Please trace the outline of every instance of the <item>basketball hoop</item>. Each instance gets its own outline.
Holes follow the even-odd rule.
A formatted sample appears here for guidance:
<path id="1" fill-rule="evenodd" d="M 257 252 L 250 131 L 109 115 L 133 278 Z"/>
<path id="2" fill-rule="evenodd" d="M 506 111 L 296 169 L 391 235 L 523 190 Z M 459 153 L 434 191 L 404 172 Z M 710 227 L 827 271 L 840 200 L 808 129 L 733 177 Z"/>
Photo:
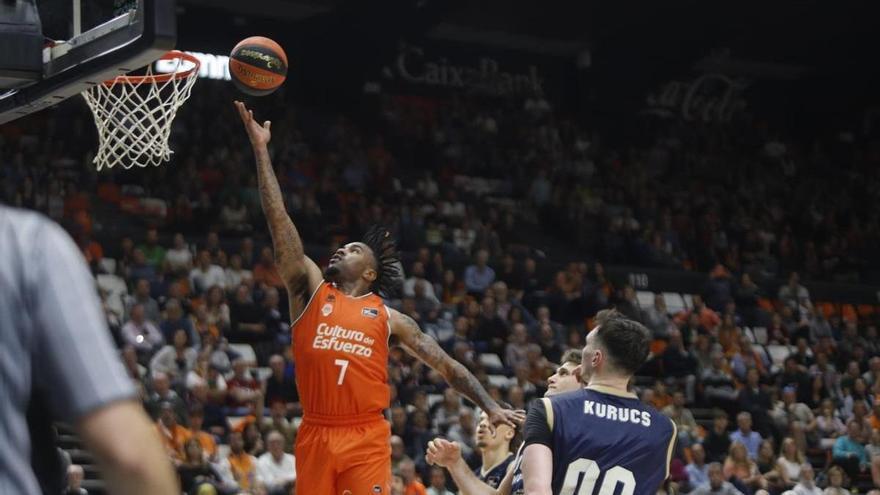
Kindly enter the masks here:
<path id="1" fill-rule="evenodd" d="M 178 109 L 189 97 L 198 74 L 200 63 L 196 57 L 179 51 L 169 51 L 158 60 L 172 61 L 173 70 L 165 74 L 154 74 L 151 65 L 147 66 L 143 75 L 123 75 L 94 86 L 82 93 L 94 116 L 99 138 L 99 145 L 94 161 L 98 170 L 119 165 L 127 169 L 134 167 L 158 166 L 170 159 L 173 152 L 168 145 L 172 123 Z"/>

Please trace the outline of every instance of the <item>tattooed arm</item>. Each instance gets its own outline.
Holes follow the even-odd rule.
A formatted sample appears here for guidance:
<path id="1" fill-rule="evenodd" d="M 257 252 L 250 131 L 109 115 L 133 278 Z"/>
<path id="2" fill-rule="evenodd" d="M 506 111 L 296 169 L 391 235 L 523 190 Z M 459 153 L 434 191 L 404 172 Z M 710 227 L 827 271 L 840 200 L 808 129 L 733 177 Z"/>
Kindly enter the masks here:
<path id="1" fill-rule="evenodd" d="M 305 255 L 302 241 L 295 226 L 287 213 L 279 185 L 272 166 L 267 145 L 271 138 L 270 125 L 269 120 L 261 125 L 253 118 L 253 112 L 247 109 L 242 102 L 235 103 L 252 145 L 257 166 L 258 181 L 262 207 L 268 223 L 273 243 L 274 253 L 279 272 L 286 286 L 290 300 L 290 313 L 293 320 L 297 319 L 304 309 L 308 299 L 323 279 L 320 268 Z"/>
<path id="2" fill-rule="evenodd" d="M 438 344 L 434 338 L 422 332 L 418 325 L 412 318 L 395 310 L 390 310 L 391 316 L 391 333 L 397 336 L 405 350 L 418 358 L 441 374 L 444 378 L 453 388 L 476 404 L 488 414 L 491 423 L 495 425 L 504 424 L 515 427 L 517 423 L 521 423 L 524 417 L 523 413 L 502 408 L 497 404 L 474 376 L 460 363 L 448 355 Z"/>

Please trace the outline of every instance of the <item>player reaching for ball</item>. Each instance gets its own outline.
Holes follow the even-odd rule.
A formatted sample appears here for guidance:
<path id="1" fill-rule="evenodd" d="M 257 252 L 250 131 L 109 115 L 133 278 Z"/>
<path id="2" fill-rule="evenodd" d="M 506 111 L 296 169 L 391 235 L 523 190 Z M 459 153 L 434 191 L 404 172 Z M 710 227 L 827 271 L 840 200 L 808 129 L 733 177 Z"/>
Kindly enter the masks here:
<path id="1" fill-rule="evenodd" d="M 390 492 L 390 427 L 381 414 L 390 402 L 387 371 L 388 339 L 394 334 L 406 350 L 439 372 L 451 386 L 485 410 L 492 424 L 513 426 L 523 420 L 523 413 L 501 408 L 466 368 L 446 354 L 432 337 L 424 334 L 413 319 L 385 306 L 380 296 L 394 289 L 402 277 L 394 241 L 385 229 L 372 228 L 362 241 L 347 244 L 336 251 L 323 271 L 304 253 L 303 243 L 284 205 L 279 185 L 273 171 L 267 146 L 271 138 L 270 121 L 260 125 L 242 102 L 234 102 L 250 139 L 256 160 L 261 203 L 268 222 L 279 272 L 287 288 L 290 305 L 294 359 L 297 365 L 296 380 L 303 408 L 303 421 L 296 440 L 297 494 L 372 495 Z"/>

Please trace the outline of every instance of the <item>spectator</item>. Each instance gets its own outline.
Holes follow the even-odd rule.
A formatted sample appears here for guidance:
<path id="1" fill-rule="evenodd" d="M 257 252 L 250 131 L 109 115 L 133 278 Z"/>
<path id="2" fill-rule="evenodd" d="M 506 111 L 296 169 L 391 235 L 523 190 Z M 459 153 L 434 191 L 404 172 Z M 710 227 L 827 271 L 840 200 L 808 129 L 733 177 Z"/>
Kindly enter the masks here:
<path id="1" fill-rule="evenodd" d="M 669 315 L 666 304 L 665 298 L 660 292 L 654 295 L 653 306 L 642 309 L 642 320 L 646 327 L 652 331 L 652 334 L 655 339 L 667 339 L 670 331 L 672 321 Z"/>
<path id="2" fill-rule="evenodd" d="M 168 267 L 172 273 L 177 273 L 188 274 L 192 268 L 193 257 L 182 233 L 175 233 L 173 240 L 173 247 L 166 252 L 165 257 Z"/>
<path id="3" fill-rule="evenodd" d="M 713 413 L 713 425 L 711 431 L 704 437 L 703 446 L 706 451 L 706 456 L 709 461 L 714 462 L 722 462 L 728 453 L 731 444 L 730 435 L 727 430 L 729 421 L 727 413 L 720 409 L 715 409 Z"/>
<path id="4" fill-rule="evenodd" d="M 70 464 L 67 469 L 67 485 L 63 495 L 88 495 L 88 491 L 80 487 L 84 477 L 84 471 L 81 465 Z"/>
<path id="5" fill-rule="evenodd" d="M 196 405 L 191 408 L 189 414 L 189 419 L 190 431 L 193 439 L 197 440 L 200 446 L 202 452 L 205 459 L 213 463 L 218 461 L 218 448 L 214 436 L 208 433 L 202 429 L 204 422 L 204 408 L 200 405 Z"/>
<path id="6" fill-rule="evenodd" d="M 231 342 L 251 342 L 261 339 L 266 330 L 266 315 L 264 309 L 253 301 L 251 292 L 247 286 L 243 284 L 236 289 L 234 300 L 229 304 L 230 324 L 230 330 L 229 334 Z"/>
<path id="7" fill-rule="evenodd" d="M 800 467 L 800 481 L 794 486 L 793 491 L 795 495 L 822 495 L 823 491 L 815 484 L 814 477 L 814 472 L 812 466 L 804 462 Z"/>
<path id="8" fill-rule="evenodd" d="M 463 408 L 458 418 L 458 422 L 450 427 L 447 435 L 450 441 L 454 441 L 460 444 L 463 458 L 471 460 L 476 451 L 476 423 L 473 411 L 468 408 Z"/>
<path id="9" fill-rule="evenodd" d="M 263 401 L 263 395 L 261 391 L 260 383 L 253 377 L 247 375 L 247 364 L 241 357 L 233 361 L 233 377 L 227 381 L 228 390 L 227 395 L 227 403 L 230 409 L 230 414 L 240 416 L 254 413 L 255 401 Z"/>
<path id="10" fill-rule="evenodd" d="M 430 300 L 439 302 L 435 294 L 434 287 L 426 278 L 424 262 L 416 261 L 412 264 L 409 276 L 404 281 L 402 291 L 402 295 L 409 297 L 416 297 L 416 292 L 415 288 L 417 284 L 424 283 L 424 297 Z"/>
<path id="11" fill-rule="evenodd" d="M 716 461 L 708 465 L 708 474 L 709 482 L 696 488 L 691 494 L 694 495 L 744 495 L 732 484 L 725 480 L 725 476 L 721 464 Z"/>
<path id="12" fill-rule="evenodd" d="M 778 430 L 792 436 L 797 443 L 798 450 L 802 451 L 806 451 L 808 444 L 808 439 L 814 439 L 817 428 L 817 422 L 815 417 L 810 409 L 806 404 L 796 401 L 796 392 L 794 388 L 789 386 L 783 390 L 783 395 L 782 414 L 776 417 L 776 422 Z M 796 464 L 802 464 L 802 461 Z"/>
<path id="13" fill-rule="evenodd" d="M 427 292 L 431 286 L 431 284 L 425 280 L 418 280 L 414 287 L 414 297 L 412 298 L 415 306 L 415 310 L 420 314 L 427 315 L 431 312 L 439 309 L 440 303 L 435 297 L 428 297 Z"/>
<path id="14" fill-rule="evenodd" d="M 161 346 L 163 342 L 163 338 L 160 331 L 153 322 L 146 319 L 144 307 L 139 304 L 135 304 L 131 310 L 131 319 L 122 326 L 121 333 L 124 342 L 133 347 L 138 351 L 139 356 L 146 357 L 150 355 L 153 351 Z"/>
<path id="15" fill-rule="evenodd" d="M 217 489 L 223 487 L 223 479 L 217 468 L 205 460 L 201 443 L 195 438 L 189 438 L 184 443 L 184 458 L 177 468 L 178 475 L 183 493 L 216 493 Z"/>
<path id="16" fill-rule="evenodd" d="M 495 273 L 493 269 L 487 265 L 489 254 L 486 249 L 481 249 L 476 252 L 475 263 L 466 267 L 464 274 L 465 287 L 469 293 L 481 298 L 483 294 L 495 280 Z"/>
<path id="17" fill-rule="evenodd" d="M 816 363 L 809 368 L 810 375 L 819 376 L 823 379 L 823 386 L 827 391 L 830 397 L 840 397 L 840 376 L 836 369 L 834 364 L 830 361 L 828 353 L 819 351 L 815 353 L 816 359 Z"/>
<path id="18" fill-rule="evenodd" d="M 820 447 L 824 449 L 831 449 L 839 436 L 845 435 L 847 431 L 846 425 L 837 414 L 833 403 L 829 398 L 822 401 L 820 412 L 816 419 L 817 427 L 817 433 L 820 439 Z"/>
<path id="19" fill-rule="evenodd" d="M 190 431 L 185 427 L 178 424 L 174 406 L 169 402 L 162 402 L 159 407 L 160 412 L 157 424 L 157 430 L 162 440 L 169 457 L 177 464 L 181 463 L 184 457 L 184 442 L 191 437 Z"/>
<path id="20" fill-rule="evenodd" d="M 504 321 L 497 315 L 497 308 L 494 297 L 486 295 L 480 305 L 480 314 L 478 319 L 475 338 L 480 342 L 484 342 L 488 346 L 488 350 L 498 355 L 504 355 L 504 350 L 505 342 L 508 336 L 508 328 Z"/>
<path id="21" fill-rule="evenodd" d="M 420 464 L 424 457 L 426 448 L 429 441 L 434 438 L 434 433 L 430 428 L 430 420 L 428 414 L 425 410 L 416 409 L 411 413 L 406 434 L 405 441 L 409 448 L 409 453 L 411 458 L 420 460 Z"/>
<path id="22" fill-rule="evenodd" d="M 699 428 L 691 411 L 685 407 L 685 395 L 680 390 L 673 393 L 673 403 L 662 410 L 662 412 L 671 419 L 677 428 L 678 434 L 678 442 L 681 447 L 688 447 L 698 438 Z"/>
<path id="23" fill-rule="evenodd" d="M 151 297 L 150 293 L 151 289 L 149 280 L 144 279 L 138 279 L 135 283 L 134 291 L 133 295 L 127 298 L 125 307 L 126 311 L 126 318 L 131 318 L 131 310 L 135 304 L 139 304 L 143 307 L 145 318 L 150 321 L 155 322 L 159 322 L 161 318 L 159 305 L 155 299 Z"/>
<path id="24" fill-rule="evenodd" d="M 809 291 L 803 286 L 799 284 L 800 280 L 798 272 L 792 272 L 789 276 L 787 284 L 780 287 L 778 294 L 778 299 L 784 304 L 797 311 L 802 306 L 807 307 L 811 306 Z"/>
<path id="25" fill-rule="evenodd" d="M 266 385 L 265 404 L 268 406 L 275 402 L 281 402 L 284 406 L 286 414 L 292 414 L 297 415 L 301 414 L 301 409 L 297 390 L 295 380 L 290 376 L 285 373 L 286 362 L 281 355 L 276 354 L 269 357 L 269 363 L 272 373 L 266 380 Z"/>
<path id="26" fill-rule="evenodd" d="M 390 414 L 391 420 L 391 432 L 393 435 L 397 435 L 403 438 L 406 443 L 407 424 L 408 418 L 405 407 L 399 406 L 395 406 L 391 408 Z"/>
<path id="27" fill-rule="evenodd" d="M 147 410 L 154 419 L 158 418 L 163 404 L 168 403 L 172 405 L 177 421 L 181 422 L 185 421 L 186 406 L 183 400 L 170 386 L 170 380 L 167 374 L 162 372 L 152 373 L 152 392 L 146 397 L 145 406 Z"/>
<path id="28" fill-rule="evenodd" d="M 717 312 L 722 312 L 727 303 L 733 300 L 733 285 L 730 272 L 721 264 L 717 264 L 709 274 L 709 278 L 704 292 L 706 304 L 708 307 Z"/>
<path id="29" fill-rule="evenodd" d="M 228 198 L 221 210 L 219 218 L 224 231 L 232 233 L 241 233 L 251 231 L 252 227 L 248 221 L 248 212 L 246 206 L 242 204 L 238 195 L 232 193 Z"/>
<path id="30" fill-rule="evenodd" d="M 191 319 L 184 315 L 180 302 L 176 299 L 169 299 L 166 303 L 165 308 L 166 316 L 160 325 L 160 329 L 166 342 L 171 342 L 174 336 L 178 330 L 183 330 L 187 339 L 187 345 L 195 348 L 199 348 L 201 344 L 201 339 L 199 335 L 196 331 Z"/>
<path id="31" fill-rule="evenodd" d="M 197 353 L 195 349 L 187 346 L 187 335 L 185 330 L 179 329 L 174 334 L 172 341 L 174 345 L 166 345 L 152 357 L 150 364 L 150 368 L 153 374 L 160 372 L 166 374 L 174 382 L 178 382 L 182 384 L 190 371 L 194 369 L 196 363 Z"/>
<path id="32" fill-rule="evenodd" d="M 206 295 L 205 312 L 206 323 L 210 326 L 213 326 L 221 332 L 225 332 L 229 329 L 231 324 L 230 309 L 225 300 L 225 295 L 222 287 L 215 285 L 210 287 Z"/>
<path id="33" fill-rule="evenodd" d="M 763 476 L 767 483 L 767 490 L 774 492 L 779 492 L 786 488 L 790 488 L 794 483 L 788 485 L 784 485 L 779 472 L 778 459 L 774 447 L 773 439 L 764 439 L 761 444 L 756 461 L 758 468 L 758 472 Z"/>
<path id="34" fill-rule="evenodd" d="M 270 417 L 262 419 L 261 430 L 264 434 L 274 430 L 280 432 L 283 436 L 285 440 L 285 445 L 284 449 L 287 451 L 292 451 L 297 432 L 295 427 L 292 422 L 288 420 L 286 416 L 287 412 L 284 403 L 280 401 L 274 401 L 269 404 Z"/>
<path id="35" fill-rule="evenodd" d="M 635 290 L 629 285 L 625 285 L 622 290 L 620 299 L 616 305 L 616 309 L 625 316 L 633 320 L 641 322 L 643 321 L 643 313 L 640 307 Z"/>
<path id="36" fill-rule="evenodd" d="M 711 365 L 703 369 L 700 375 L 700 382 L 703 387 L 703 395 L 707 400 L 721 403 L 724 407 L 736 402 L 738 395 L 730 368 L 726 358 L 721 350 L 716 350 L 711 353 Z"/>
<path id="37" fill-rule="evenodd" d="M 398 472 L 402 463 L 407 462 L 413 462 L 411 458 L 406 453 L 406 448 L 403 439 L 396 435 L 392 435 L 390 439 L 392 471 Z"/>
<path id="38" fill-rule="evenodd" d="M 870 439 L 872 428 L 870 420 L 868 416 L 868 407 L 862 402 L 856 402 L 853 407 L 853 412 L 851 420 L 860 425 L 860 430 L 859 441 L 866 444 Z"/>
<path id="39" fill-rule="evenodd" d="M 757 457 L 758 449 L 763 439 L 760 434 L 752 430 L 752 415 L 744 411 L 737 415 L 738 430 L 730 433 L 730 440 L 732 444 L 741 443 L 745 448 L 749 459 L 754 459 Z"/>
<path id="40" fill-rule="evenodd" d="M 521 324 L 514 325 L 508 338 L 508 342 L 505 347 L 505 363 L 507 367 L 512 369 L 519 365 L 528 364 L 527 353 L 528 336 L 526 326 Z"/>
<path id="41" fill-rule="evenodd" d="M 392 471 L 391 486 L 391 495 L 406 495 L 405 492 L 406 488 L 403 478 L 399 472 L 395 470 Z"/>
<path id="42" fill-rule="evenodd" d="M 790 386 L 795 393 L 795 397 L 798 402 L 805 402 L 809 397 L 809 393 L 811 386 L 811 381 L 809 375 L 798 364 L 797 360 L 794 356 L 790 355 L 785 358 L 783 372 L 778 376 L 777 385 L 780 390 Z"/>
<path id="43" fill-rule="evenodd" d="M 237 254 L 232 254 L 229 260 L 229 267 L 225 268 L 225 287 L 231 288 L 236 287 L 253 279 L 253 275 L 252 271 L 243 268 L 241 255 Z"/>
<path id="44" fill-rule="evenodd" d="M 284 288 L 284 283 L 277 269 L 271 247 L 266 246 L 260 252 L 260 257 L 259 262 L 254 265 L 253 272 L 253 279 L 255 282 L 265 284 L 279 289 Z"/>
<path id="45" fill-rule="evenodd" d="M 268 451 L 261 456 L 258 461 L 258 468 L 260 472 L 260 478 L 269 495 L 282 495 L 289 494 L 296 480 L 295 457 L 291 454 L 284 452 L 285 437 L 279 432 L 273 431 L 267 435 Z"/>
<path id="46" fill-rule="evenodd" d="M 867 387 L 873 387 L 874 383 L 880 382 L 880 355 L 876 355 L 868 360 L 868 370 L 862 376 L 866 383 Z"/>
<path id="47" fill-rule="evenodd" d="M 435 466 L 430 469 L 430 485 L 426 490 L 427 495 L 456 495 L 446 488 L 447 482 L 444 468 Z"/>
<path id="48" fill-rule="evenodd" d="M 736 439 L 731 445 L 728 456 L 724 463 L 723 473 L 726 478 L 733 478 L 750 490 L 762 489 L 766 489 L 767 483 L 761 474 L 756 463 L 748 454 L 745 445 Z"/>
<path id="49" fill-rule="evenodd" d="M 158 244 L 158 231 L 154 226 L 147 229 L 145 243 L 137 247 L 144 254 L 146 262 L 157 270 L 162 267 L 165 257 L 165 249 Z"/>
<path id="50" fill-rule="evenodd" d="M 694 295 L 692 299 L 692 309 L 683 311 L 676 316 L 676 322 L 681 323 L 688 320 L 691 315 L 697 315 L 699 319 L 699 324 L 708 331 L 713 331 L 721 322 L 720 315 L 704 304 L 702 297 L 698 295 Z"/>
<path id="51" fill-rule="evenodd" d="M 210 251 L 203 250 L 199 252 L 197 260 L 197 266 L 190 271 L 190 285 L 196 294 L 202 294 L 215 285 L 222 289 L 226 288 L 225 281 L 225 271 L 219 266 L 212 263 Z"/>
<path id="52" fill-rule="evenodd" d="M 131 345 L 125 344 L 121 352 L 121 355 L 123 366 L 130 377 L 135 380 L 141 382 L 145 382 L 147 375 L 147 368 L 139 363 L 136 349 Z"/>
<path id="53" fill-rule="evenodd" d="M 647 401 L 650 404 L 657 409 L 661 411 L 672 404 L 672 396 L 667 391 L 667 387 L 664 381 L 660 380 L 657 380 L 652 390 L 651 399 Z"/>
<path id="54" fill-rule="evenodd" d="M 688 403 L 693 403 L 694 399 L 696 381 L 697 365 L 696 361 L 692 355 L 684 349 L 681 332 L 674 328 L 669 335 L 669 342 L 660 359 L 662 374 L 668 384 L 674 384 L 684 388 Z"/>
<path id="55" fill-rule="evenodd" d="M 258 469 L 258 462 L 256 458 L 249 454 L 244 449 L 244 441 L 241 433 L 233 431 L 229 435 L 229 442 L 230 452 L 226 458 L 221 462 L 221 466 L 225 469 L 231 472 L 233 478 L 240 489 L 244 491 L 258 491 L 262 483 Z"/>
<path id="56" fill-rule="evenodd" d="M 824 490 L 823 495 L 850 495 L 850 491 L 844 488 L 843 489 L 844 477 L 844 471 L 838 466 L 832 466 L 828 471 L 827 475 L 828 479 L 828 485 Z"/>
<path id="57" fill-rule="evenodd" d="M 856 478 L 858 474 L 865 471 L 869 466 L 869 461 L 865 447 L 861 442 L 861 429 L 859 424 L 855 421 L 850 420 L 847 424 L 847 434 L 837 438 L 833 448 L 833 462 L 841 466 L 848 475 L 852 478 Z"/>
<path id="58" fill-rule="evenodd" d="M 780 455 L 776 463 L 778 472 L 783 482 L 786 486 L 790 486 L 800 481 L 805 481 L 801 478 L 803 473 L 802 467 L 806 462 L 806 458 L 803 451 L 799 449 L 794 439 L 787 437 L 781 443 Z M 812 471 L 810 481 L 812 482 Z"/>
<path id="59" fill-rule="evenodd" d="M 425 487 L 421 482 L 416 473 L 413 461 L 409 460 L 405 460 L 399 463 L 399 471 L 404 483 L 404 495 L 427 495 L 427 491 Z"/>
<path id="60" fill-rule="evenodd" d="M 697 443 L 691 447 L 691 452 L 692 460 L 685 468 L 688 478 L 690 488 L 698 488 L 709 483 L 709 464 L 706 463 L 706 454 L 705 450 L 701 444 Z"/>
<path id="61" fill-rule="evenodd" d="M 845 419 L 851 419 L 855 416 L 857 407 L 861 412 L 861 416 L 865 416 L 865 413 L 871 409 L 874 397 L 869 394 L 865 381 L 860 376 L 853 381 L 851 391 L 848 387 L 844 387 L 843 404 L 841 412 Z"/>
<path id="62" fill-rule="evenodd" d="M 769 394 L 760 387 L 758 371 L 753 368 L 747 372 L 745 384 L 739 393 L 738 402 L 739 409 L 745 413 L 749 413 L 748 422 L 751 427 L 753 417 L 757 428 L 763 436 L 771 434 L 771 421 L 768 413 L 772 408 L 772 400 Z M 753 452 L 750 444 L 746 443 L 750 448 L 750 452 Z M 757 448 L 757 444 L 752 445 Z"/>

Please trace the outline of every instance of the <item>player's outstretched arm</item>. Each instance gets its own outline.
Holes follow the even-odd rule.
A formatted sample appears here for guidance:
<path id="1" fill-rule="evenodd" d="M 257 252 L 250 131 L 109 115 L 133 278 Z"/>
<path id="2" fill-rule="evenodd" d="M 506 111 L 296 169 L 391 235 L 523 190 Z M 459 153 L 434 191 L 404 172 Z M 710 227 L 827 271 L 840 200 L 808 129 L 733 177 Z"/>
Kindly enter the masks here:
<path id="1" fill-rule="evenodd" d="M 509 495 L 513 476 L 513 469 L 509 470 L 498 489 L 494 489 L 480 480 L 469 467 L 461 456 L 460 447 L 457 443 L 438 438 L 429 442 L 426 455 L 426 460 L 429 465 L 436 465 L 446 468 L 463 495 Z"/>
<path id="2" fill-rule="evenodd" d="M 485 410 L 492 425 L 505 424 L 514 427 L 525 419 L 524 412 L 505 409 L 497 404 L 474 376 L 460 363 L 448 355 L 431 336 L 424 334 L 413 319 L 395 310 L 390 310 L 391 316 L 391 332 L 398 337 L 401 343 L 406 350 L 440 373 L 449 384 L 457 391 Z"/>
<path id="3" fill-rule="evenodd" d="M 253 149 L 257 168 L 258 181 L 262 207 L 268 223 L 273 243 L 274 254 L 280 274 L 287 288 L 291 305 L 290 310 L 292 319 L 296 320 L 305 308 L 309 298 L 322 280 L 322 275 L 319 267 L 305 255 L 302 241 L 294 224 L 286 210 L 280 188 L 272 166 L 267 145 L 271 138 L 271 121 L 266 121 L 261 125 L 255 120 L 252 112 L 242 102 L 236 101 L 235 105 L 247 132 Z"/>

